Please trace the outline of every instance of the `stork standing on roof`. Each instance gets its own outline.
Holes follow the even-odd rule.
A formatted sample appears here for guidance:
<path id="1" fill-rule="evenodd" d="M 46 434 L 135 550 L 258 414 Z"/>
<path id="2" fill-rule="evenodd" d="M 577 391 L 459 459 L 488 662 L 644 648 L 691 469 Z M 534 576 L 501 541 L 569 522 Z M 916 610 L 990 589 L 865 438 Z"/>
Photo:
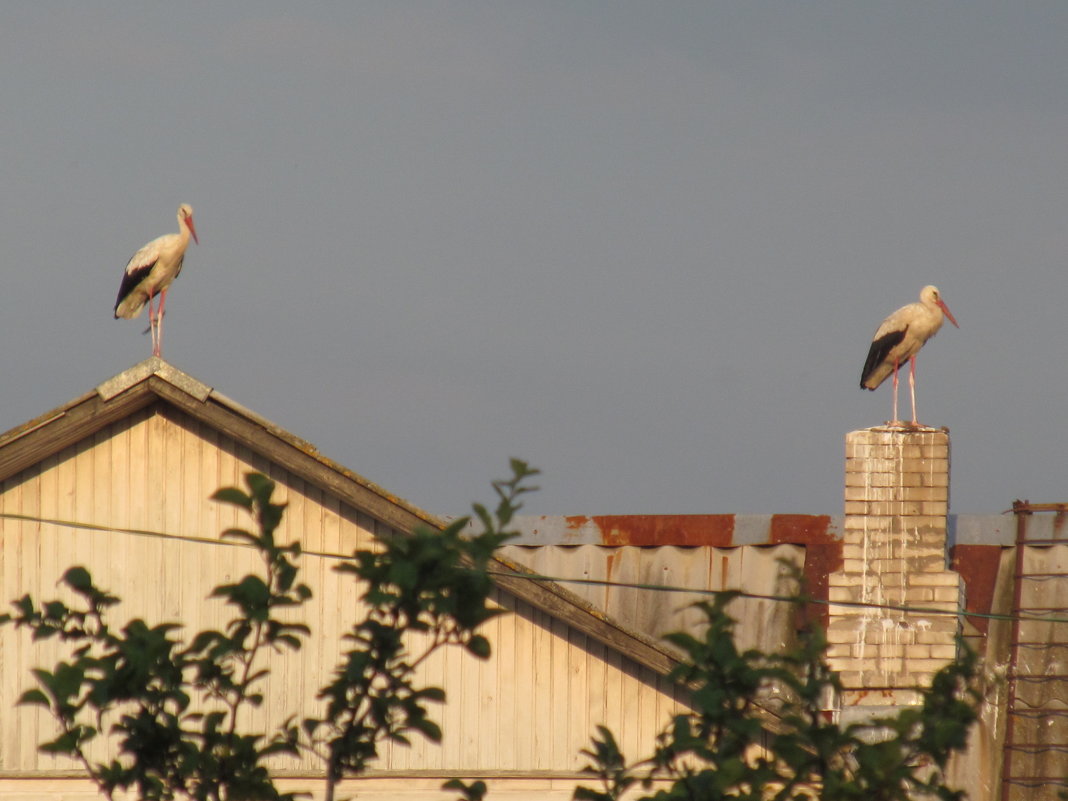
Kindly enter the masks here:
<path id="1" fill-rule="evenodd" d="M 132 319 L 137 317 L 147 302 L 149 308 L 149 319 L 153 345 L 153 356 L 161 356 L 162 327 L 165 301 L 168 288 L 181 271 L 185 253 L 190 237 L 199 244 L 193 220 L 193 208 L 184 203 L 179 206 L 177 214 L 179 232 L 160 236 L 142 247 L 132 256 L 125 269 L 115 306 L 114 318 Z M 153 309 L 153 300 L 158 294 L 159 298 L 158 310 Z"/>
<path id="2" fill-rule="evenodd" d="M 912 425 L 918 427 L 915 396 L 915 365 L 917 353 L 927 341 L 937 333 L 946 317 L 955 327 L 960 327 L 935 286 L 928 285 L 921 290 L 919 302 L 909 304 L 899 309 L 886 318 L 875 333 L 862 373 L 860 388 L 874 390 L 889 376 L 893 374 L 893 419 L 890 425 L 899 425 L 897 406 L 898 396 L 898 367 L 907 359 L 910 363 L 909 379 L 912 408 Z"/>

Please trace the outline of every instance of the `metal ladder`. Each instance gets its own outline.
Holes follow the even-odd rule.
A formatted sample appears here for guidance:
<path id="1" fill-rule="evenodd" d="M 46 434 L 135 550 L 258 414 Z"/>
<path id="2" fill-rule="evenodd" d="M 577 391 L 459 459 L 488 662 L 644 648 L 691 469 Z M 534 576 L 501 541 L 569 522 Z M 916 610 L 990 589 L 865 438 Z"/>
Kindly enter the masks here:
<path id="1" fill-rule="evenodd" d="M 1034 504 L 1018 500 L 1012 505 L 1017 524 L 1010 652 L 1006 730 L 1003 754 L 1001 788 L 1001 801 L 1058 801 L 1061 792 L 1068 792 L 1068 547 L 1061 549 L 1054 546 L 1068 546 L 1068 536 L 1060 538 L 1061 528 L 1068 520 L 1068 504 Z M 1048 529 L 1052 536 L 1046 536 L 1046 519 L 1036 526 L 1035 514 L 1054 513 Z"/>

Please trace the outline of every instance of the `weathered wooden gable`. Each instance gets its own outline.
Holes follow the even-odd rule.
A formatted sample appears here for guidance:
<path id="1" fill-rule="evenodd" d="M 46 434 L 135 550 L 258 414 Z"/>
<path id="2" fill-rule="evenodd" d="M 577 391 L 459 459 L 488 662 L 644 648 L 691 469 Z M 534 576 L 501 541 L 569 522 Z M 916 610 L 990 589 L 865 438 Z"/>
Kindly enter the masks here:
<path id="1" fill-rule="evenodd" d="M 199 414 L 196 385 L 186 394 L 178 377 L 166 377 L 165 363 L 154 364 L 143 382 L 129 378 L 113 398 L 126 406 L 120 415 L 113 414 L 101 392 L 0 438 L 0 465 L 16 466 L 0 483 L 0 596 L 6 601 L 28 592 L 39 598 L 58 595 L 57 578 L 72 563 L 88 566 L 99 585 L 126 599 L 115 619 L 140 616 L 150 623 L 182 619 L 191 630 L 223 626 L 228 611 L 218 602 L 205 600 L 212 587 L 257 569 L 254 551 L 218 541 L 218 532 L 235 525 L 250 526 L 232 507 L 208 500 L 219 486 L 239 485 L 250 469 L 268 474 L 289 506 L 279 538 L 301 540 L 303 579 L 313 587 L 314 599 L 300 615 L 314 633 L 300 653 L 273 657 L 262 720 L 266 727 L 303 712 L 336 663 L 342 634 L 359 610 L 357 587 L 333 570 L 337 556 L 418 524 L 434 525 L 434 519 L 350 474 L 340 474 L 300 440 L 286 438 L 230 401 L 210 414 Z M 680 708 L 679 691 L 659 675 L 670 658 L 639 637 L 627 643 L 628 634 L 559 589 L 512 578 L 503 580 L 495 600 L 510 612 L 486 626 L 495 656 L 485 663 L 453 649 L 425 665 L 426 681 L 446 688 L 449 702 L 435 714 L 446 732 L 443 744 L 387 748 L 375 772 L 379 779 L 458 775 L 568 779 L 584 764 L 580 752 L 599 723 L 614 728 L 628 754 L 642 753 L 671 713 Z M 59 654 L 53 642 L 30 644 L 27 634 L 5 628 L 0 639 L 0 778 L 73 776 L 76 766 L 38 753 L 36 743 L 54 734 L 50 719 L 35 707 L 14 707 L 19 694 L 32 684 L 30 668 L 54 663 Z M 320 766 L 311 761 L 288 760 L 278 767 L 295 777 L 316 775 Z M 82 434 L 46 430 L 68 414 L 85 416 Z M 31 462 L 26 439 L 35 436 L 59 449 Z M 158 385 L 138 403 L 122 401 L 122 393 L 138 390 L 146 380 Z M 261 433 L 241 430 L 250 421 Z"/>

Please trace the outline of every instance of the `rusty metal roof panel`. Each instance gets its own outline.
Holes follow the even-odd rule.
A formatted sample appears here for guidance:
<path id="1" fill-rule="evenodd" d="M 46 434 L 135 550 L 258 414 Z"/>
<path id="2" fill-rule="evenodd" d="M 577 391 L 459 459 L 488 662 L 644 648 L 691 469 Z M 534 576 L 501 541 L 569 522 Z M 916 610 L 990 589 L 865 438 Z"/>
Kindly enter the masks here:
<path id="1" fill-rule="evenodd" d="M 842 518 L 823 515 L 662 514 L 658 515 L 624 515 L 520 516 L 517 520 L 522 544 L 584 544 L 654 546 L 663 545 L 728 547 L 740 545 L 837 540 L 841 540 Z"/>
<path id="2" fill-rule="evenodd" d="M 612 618 L 623 621 L 649 637 L 658 638 L 671 631 L 694 629 L 701 616 L 690 608 L 696 601 L 709 599 L 701 590 L 743 589 L 753 595 L 776 595 L 790 592 L 790 570 L 782 561 L 803 568 L 805 549 L 792 545 L 729 548 L 664 546 L 654 548 L 588 545 L 568 546 L 535 546 L 507 545 L 501 550 L 504 557 L 521 563 L 564 586 Z M 778 650 L 792 640 L 795 621 L 790 604 L 766 599 L 741 598 L 733 601 L 730 611 L 738 621 L 739 646 Z"/>
<path id="3" fill-rule="evenodd" d="M 524 545 L 590 545 L 655 547 L 663 545 L 727 547 L 789 543 L 826 545 L 842 542 L 843 515 L 768 514 L 764 515 L 704 514 L 668 515 L 545 515 L 516 517 L 516 526 L 521 536 L 513 543 Z M 950 515 L 949 526 L 951 543 L 1011 545 L 1015 535 L 1015 524 L 1011 515 Z M 1053 520 L 1036 520 L 1036 524 L 1054 530 Z"/>

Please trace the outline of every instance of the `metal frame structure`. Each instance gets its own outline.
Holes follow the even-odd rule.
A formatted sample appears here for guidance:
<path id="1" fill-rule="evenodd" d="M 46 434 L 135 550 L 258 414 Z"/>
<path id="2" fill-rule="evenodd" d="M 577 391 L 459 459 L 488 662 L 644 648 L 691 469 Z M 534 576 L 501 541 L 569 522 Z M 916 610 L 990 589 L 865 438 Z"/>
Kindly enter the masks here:
<path id="1" fill-rule="evenodd" d="M 1042 801 L 1059 798 L 1068 788 L 1068 569 L 1035 571 L 1029 568 L 1027 554 L 1028 548 L 1066 546 L 1068 539 L 1057 536 L 1064 521 L 1068 519 L 1068 503 L 1042 504 L 1017 501 L 1012 505 L 1016 521 L 1015 559 L 1006 728 L 1002 762 L 1001 801 Z M 1031 524 L 1036 513 L 1054 513 L 1053 537 L 1033 537 Z M 1047 566 L 1056 565 L 1055 559 L 1042 559 Z"/>

